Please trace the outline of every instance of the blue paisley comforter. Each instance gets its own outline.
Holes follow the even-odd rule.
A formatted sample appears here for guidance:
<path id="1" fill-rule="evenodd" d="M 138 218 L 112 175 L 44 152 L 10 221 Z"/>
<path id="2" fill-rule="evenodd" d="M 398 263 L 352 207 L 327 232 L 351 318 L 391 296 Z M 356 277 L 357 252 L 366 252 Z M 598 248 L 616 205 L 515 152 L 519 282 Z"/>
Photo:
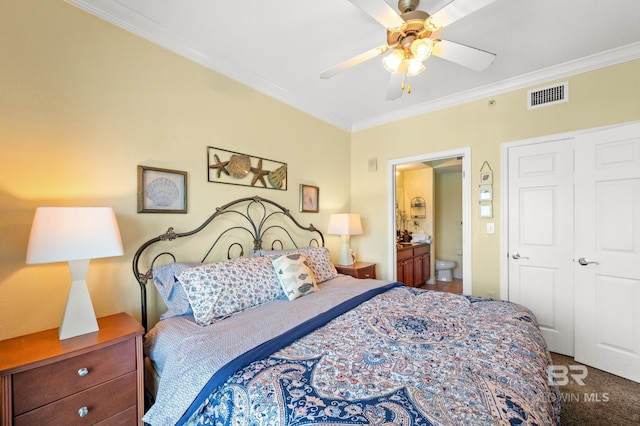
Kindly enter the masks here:
<path id="1" fill-rule="evenodd" d="M 310 424 L 478 425 L 500 424 L 511 425 L 550 425 L 559 423 L 556 389 L 548 384 L 547 365 L 551 360 L 533 314 L 521 306 L 512 303 L 388 285 L 360 295 L 323 314 L 302 322 L 298 327 L 247 352 L 222 374 L 214 374 L 177 423 L 200 425 L 306 425 Z"/>

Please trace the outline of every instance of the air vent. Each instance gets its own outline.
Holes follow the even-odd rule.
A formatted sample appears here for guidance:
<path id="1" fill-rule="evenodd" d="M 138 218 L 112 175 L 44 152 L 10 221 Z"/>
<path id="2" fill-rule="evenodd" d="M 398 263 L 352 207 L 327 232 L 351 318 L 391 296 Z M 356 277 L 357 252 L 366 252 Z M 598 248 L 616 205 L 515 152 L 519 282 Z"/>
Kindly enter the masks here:
<path id="1" fill-rule="evenodd" d="M 550 86 L 543 87 L 528 91 L 528 95 L 527 99 L 528 103 L 528 109 L 540 108 L 541 107 L 566 102 L 568 101 L 568 81 Z"/>

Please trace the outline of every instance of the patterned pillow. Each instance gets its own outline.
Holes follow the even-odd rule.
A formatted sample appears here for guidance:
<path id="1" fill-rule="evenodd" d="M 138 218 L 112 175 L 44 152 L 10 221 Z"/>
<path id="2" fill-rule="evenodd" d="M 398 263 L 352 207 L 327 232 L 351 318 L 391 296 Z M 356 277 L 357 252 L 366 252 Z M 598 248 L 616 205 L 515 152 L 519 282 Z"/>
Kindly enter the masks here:
<path id="1" fill-rule="evenodd" d="M 153 269 L 153 280 L 156 288 L 167 306 L 167 311 L 160 316 L 160 320 L 176 316 L 189 315 L 193 313 L 187 296 L 181 284 L 177 279 L 177 275 L 189 268 L 200 265 L 199 263 L 179 263 L 175 262 L 163 266 L 157 267 Z"/>
<path id="2" fill-rule="evenodd" d="M 272 260 L 273 265 L 275 269 L 276 275 L 285 294 L 289 300 L 293 300 L 299 297 L 318 291 L 318 289 L 314 275 L 309 266 L 307 258 L 299 253 L 292 253 L 280 256 Z"/>
<path id="3" fill-rule="evenodd" d="M 207 325 L 240 311 L 283 297 L 283 292 L 270 259 L 258 257 L 250 257 L 234 259 L 223 262 L 207 264 L 187 270 L 178 275 L 178 279 L 181 283 L 188 297 L 196 322 L 201 325 Z"/>
<path id="4" fill-rule="evenodd" d="M 304 255 L 308 259 L 308 264 L 315 276 L 317 283 L 321 283 L 330 279 L 334 278 L 338 275 L 335 267 L 331 262 L 328 249 L 325 247 L 306 247 L 292 250 L 269 251 L 263 250 L 259 254 L 272 258 L 278 257 L 283 254 L 294 253 L 299 253 Z"/>

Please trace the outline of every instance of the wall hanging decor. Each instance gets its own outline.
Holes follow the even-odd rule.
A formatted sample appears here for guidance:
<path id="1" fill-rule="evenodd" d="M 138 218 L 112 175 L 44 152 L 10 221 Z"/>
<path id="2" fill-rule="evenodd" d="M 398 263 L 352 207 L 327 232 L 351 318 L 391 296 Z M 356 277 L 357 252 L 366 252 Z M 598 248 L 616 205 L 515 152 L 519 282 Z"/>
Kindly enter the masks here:
<path id="1" fill-rule="evenodd" d="M 410 209 L 410 214 L 412 219 L 422 219 L 426 218 L 426 203 L 424 198 L 420 197 L 415 197 L 411 200 Z"/>
<path id="2" fill-rule="evenodd" d="M 187 173 L 188 172 L 143 166 L 137 166 L 138 186 L 138 213 L 187 213 Z"/>
<path id="3" fill-rule="evenodd" d="M 479 200 L 482 201 L 492 201 L 492 187 L 493 186 L 490 185 L 486 186 L 480 186 L 479 193 Z"/>
<path id="4" fill-rule="evenodd" d="M 208 165 L 208 182 L 231 184 L 247 186 L 263 187 L 269 189 L 287 190 L 287 164 L 273 160 L 249 155 L 214 147 L 207 147 Z"/>
<path id="5" fill-rule="evenodd" d="M 486 161 L 485 160 L 480 170 L 480 185 L 488 185 L 493 183 L 492 174 L 492 170 L 488 162 Z"/>
<path id="6" fill-rule="evenodd" d="M 311 212 L 315 213 L 319 212 L 319 187 L 310 185 L 300 184 L 300 212 Z"/>
<path id="7" fill-rule="evenodd" d="M 480 178 L 479 191 L 479 216 L 482 218 L 493 218 L 493 193 L 492 189 L 493 177 L 493 172 L 488 162 L 485 160 L 480 170 L 479 180 Z"/>
<path id="8" fill-rule="evenodd" d="M 479 213 L 481 218 L 493 218 L 492 203 L 486 203 L 484 204 L 480 204 L 479 209 Z"/>

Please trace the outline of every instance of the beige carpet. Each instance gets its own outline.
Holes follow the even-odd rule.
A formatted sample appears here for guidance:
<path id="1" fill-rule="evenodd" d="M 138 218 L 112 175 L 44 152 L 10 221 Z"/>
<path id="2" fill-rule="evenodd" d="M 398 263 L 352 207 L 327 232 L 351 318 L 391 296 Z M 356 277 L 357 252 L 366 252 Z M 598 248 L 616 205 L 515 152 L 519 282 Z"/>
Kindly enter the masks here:
<path id="1" fill-rule="evenodd" d="M 582 366 L 570 357 L 552 353 L 552 359 L 555 366 L 567 366 L 555 368 L 560 372 L 560 380 L 564 375 L 569 383 L 559 386 L 562 403 L 561 420 L 561 426 L 586 425 L 628 426 L 635 425 L 640 425 L 640 384 L 602 371 L 594 368 L 586 366 L 584 378 L 580 378 L 583 372 L 579 367 L 569 368 L 573 365 Z M 574 372 L 577 376 L 577 381 L 571 378 Z"/>

